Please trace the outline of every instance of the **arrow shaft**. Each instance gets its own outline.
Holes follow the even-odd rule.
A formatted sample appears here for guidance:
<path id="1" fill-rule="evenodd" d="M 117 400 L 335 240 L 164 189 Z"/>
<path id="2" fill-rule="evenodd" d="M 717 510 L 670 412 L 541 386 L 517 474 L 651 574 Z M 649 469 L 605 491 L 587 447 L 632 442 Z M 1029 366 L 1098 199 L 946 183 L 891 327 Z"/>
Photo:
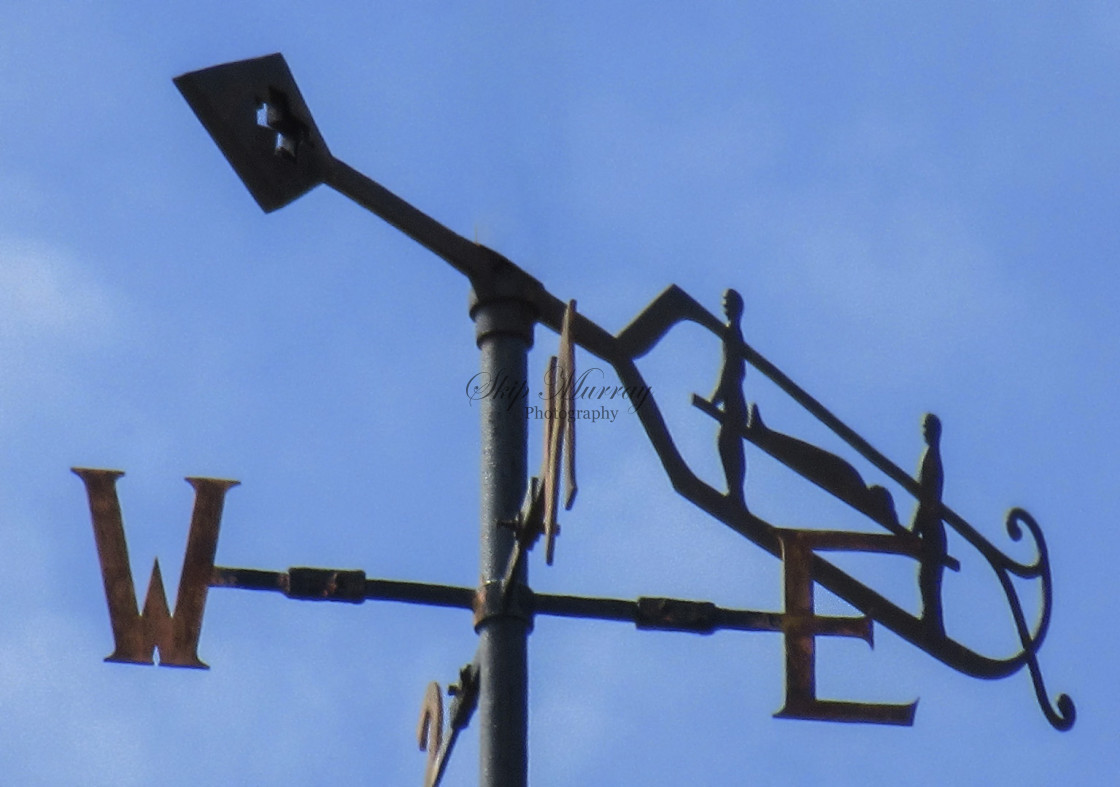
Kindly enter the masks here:
<path id="1" fill-rule="evenodd" d="M 483 277 L 486 271 L 482 247 L 467 240 L 376 182 L 335 157 L 328 169 L 325 182 L 337 191 L 378 216 L 446 261 L 473 281 Z"/>
<path id="2" fill-rule="evenodd" d="M 566 304 L 546 290 L 541 283 L 496 252 L 468 241 L 345 164 L 334 159 L 326 182 L 401 230 L 469 277 L 474 285 L 493 280 L 498 274 L 535 310 L 535 320 L 560 334 Z M 579 313 L 574 316 L 571 341 L 612 365 L 625 385 L 645 384 L 632 360 L 680 320 L 693 320 L 719 333 L 719 323 L 683 292 L 672 290 L 660 313 L 649 315 L 654 326 L 643 326 L 644 342 L 627 342 L 624 333 L 616 337 Z M 748 515 L 749 524 L 734 524 L 725 513 L 722 499 L 706 500 L 713 491 L 700 481 L 684 463 L 667 431 L 653 400 L 637 412 L 677 491 L 773 554 L 780 554 L 773 527 Z M 917 494 L 917 482 L 748 344 L 740 339 L 736 348 L 744 358 L 882 472 L 912 494 Z M 923 641 L 917 619 L 818 556 L 814 559 L 816 580 L 897 633 L 920 645 Z M 1005 659 L 987 658 L 949 639 L 936 647 L 935 656 L 970 674 L 992 677 L 1005 675 L 1021 667 L 1028 653 Z M 1001 572 L 1010 571 L 1025 577 L 1038 576 L 1041 569 L 1012 562 L 957 513 L 942 502 L 941 517 L 984 556 L 1003 579 Z M 1024 648 L 1036 647 L 1036 639 L 1024 644 Z"/>

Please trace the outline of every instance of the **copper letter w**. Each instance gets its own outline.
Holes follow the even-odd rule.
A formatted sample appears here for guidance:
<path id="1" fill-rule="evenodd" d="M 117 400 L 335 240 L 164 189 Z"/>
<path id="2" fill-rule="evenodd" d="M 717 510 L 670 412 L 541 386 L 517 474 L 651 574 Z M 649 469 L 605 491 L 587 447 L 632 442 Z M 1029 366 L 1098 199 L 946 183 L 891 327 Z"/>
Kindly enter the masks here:
<path id="1" fill-rule="evenodd" d="M 105 661 L 154 665 L 154 651 L 158 647 L 160 665 L 208 669 L 197 654 L 203 614 L 214 561 L 225 494 L 237 481 L 202 478 L 185 479 L 195 488 L 195 501 L 174 612 L 170 613 L 157 558 L 153 568 L 142 611 L 138 608 L 136 592 L 131 572 L 116 484 L 121 471 L 73 468 L 86 486 L 115 645 L 114 651 Z"/>

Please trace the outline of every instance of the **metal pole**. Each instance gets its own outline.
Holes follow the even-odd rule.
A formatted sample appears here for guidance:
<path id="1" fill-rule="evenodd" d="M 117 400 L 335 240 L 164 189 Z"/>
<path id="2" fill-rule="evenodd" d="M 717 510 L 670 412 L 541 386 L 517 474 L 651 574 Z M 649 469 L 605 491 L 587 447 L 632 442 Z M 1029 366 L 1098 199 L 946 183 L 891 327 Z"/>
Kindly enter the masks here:
<path id="1" fill-rule="evenodd" d="M 476 281 L 471 307 L 480 355 L 480 382 L 489 388 L 481 401 L 481 518 L 480 573 L 482 585 L 476 607 L 476 630 L 479 635 L 480 688 L 478 710 L 480 737 L 480 787 L 523 787 L 528 782 L 527 640 L 532 621 L 518 603 L 498 604 L 500 585 L 513 549 L 514 534 L 497 523 L 515 519 L 526 487 L 527 429 L 522 392 L 527 390 L 527 355 L 533 339 L 534 310 L 511 277 L 495 276 L 484 284 Z M 526 584 L 525 562 L 513 579 L 515 584 Z"/>

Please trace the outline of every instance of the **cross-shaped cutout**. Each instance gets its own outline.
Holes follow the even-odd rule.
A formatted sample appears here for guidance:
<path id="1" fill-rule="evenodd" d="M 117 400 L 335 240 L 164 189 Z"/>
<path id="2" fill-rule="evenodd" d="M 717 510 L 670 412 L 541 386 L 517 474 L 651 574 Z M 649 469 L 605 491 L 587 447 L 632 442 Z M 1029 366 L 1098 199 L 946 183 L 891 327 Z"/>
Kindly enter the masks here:
<path id="1" fill-rule="evenodd" d="M 175 79 L 176 85 L 262 209 L 271 212 L 291 202 L 323 182 L 334 161 L 282 56 L 275 54 L 184 74 Z"/>
<path id="2" fill-rule="evenodd" d="M 270 86 L 267 99 L 260 102 L 257 109 L 257 123 L 276 132 L 274 154 L 295 161 L 300 145 L 307 139 L 307 126 L 291 114 L 286 94 Z"/>

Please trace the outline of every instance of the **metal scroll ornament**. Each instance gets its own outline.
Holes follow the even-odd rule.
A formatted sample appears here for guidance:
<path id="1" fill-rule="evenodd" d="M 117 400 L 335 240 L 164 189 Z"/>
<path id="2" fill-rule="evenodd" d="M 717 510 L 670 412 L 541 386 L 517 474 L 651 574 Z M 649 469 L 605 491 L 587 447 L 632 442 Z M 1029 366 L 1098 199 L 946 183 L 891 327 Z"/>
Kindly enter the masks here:
<path id="1" fill-rule="evenodd" d="M 328 148 L 282 56 L 277 54 L 183 74 L 174 82 L 263 210 L 275 211 L 322 183 L 346 196 L 428 248 L 468 278 L 475 292 L 497 293 L 563 337 L 564 346 L 581 348 L 610 364 L 627 390 L 650 390 L 635 364 L 677 324 L 688 321 L 704 327 L 722 342 L 722 369 L 710 398 L 693 397 L 692 403 L 719 423 L 717 443 L 727 486 L 722 492 L 702 480 L 686 465 L 671 436 L 652 395 L 635 411 L 675 490 L 701 509 L 783 561 L 786 609 L 781 613 L 744 612 L 743 629 L 780 631 L 786 640 L 786 703 L 779 715 L 787 717 L 910 724 L 915 705 L 875 705 L 821 700 L 816 697 L 814 671 L 815 637 L 827 635 L 857 636 L 870 641 L 874 620 L 963 674 L 992 680 L 1028 669 L 1043 713 L 1055 729 L 1070 729 L 1075 719 L 1074 703 L 1063 693 L 1052 703 L 1045 688 L 1037 655 L 1047 632 L 1052 602 L 1052 579 L 1046 543 L 1037 522 L 1023 509 L 1012 509 L 1006 520 L 1007 534 L 1016 542 L 1028 533 L 1037 555 L 1031 563 L 1018 562 L 982 536 L 942 501 L 941 421 L 929 414 L 922 423 L 926 448 L 916 478 L 901 470 L 751 347 L 742 335 L 743 298 L 732 289 L 725 293 L 723 319 L 716 317 L 675 285 L 668 288 L 615 336 L 551 293 L 539 281 L 499 253 L 465 239 L 334 156 Z M 942 606 L 943 571 L 961 568 L 947 552 L 947 529 L 953 530 L 983 557 L 1000 583 L 1015 624 L 1019 651 L 1002 659 L 978 652 L 947 635 Z M 752 512 L 744 482 L 744 442 L 749 442 L 883 528 L 883 532 L 800 530 L 776 526 Z M 743 382 L 747 366 L 754 367 L 917 502 L 911 522 L 901 523 L 891 492 L 881 486 L 866 484 L 856 469 L 842 458 L 785 433 L 744 400 Z M 913 615 L 821 557 L 825 551 L 872 552 L 904 556 L 917 561 L 921 614 Z M 633 616 L 636 623 L 708 631 L 721 625 L 691 601 L 656 603 L 596 612 L 618 620 Z M 528 490 L 526 512 L 514 526 L 525 549 L 539 532 L 532 502 L 544 496 L 550 505 L 542 521 L 550 559 L 556 531 L 554 518 L 560 435 L 550 435 L 542 495 Z M 813 589 L 818 583 L 858 609 L 863 617 L 827 618 L 813 612 Z M 1043 602 L 1037 624 L 1030 628 L 1012 578 L 1040 582 Z M 513 602 L 508 581 L 500 593 L 503 606 Z M 537 596 L 535 613 L 544 613 L 551 603 Z"/>
<path id="2" fill-rule="evenodd" d="M 633 408 L 674 489 L 690 502 L 783 561 L 784 609 L 780 612 L 726 609 L 707 602 L 655 597 L 630 600 L 534 593 L 521 567 L 534 543 L 544 536 L 546 563 L 553 562 L 560 504 L 569 509 L 575 495 L 574 420 L 547 421 L 541 477 L 528 480 L 520 513 L 484 520 L 483 541 L 486 572 L 479 588 L 368 578 L 363 570 L 293 567 L 284 572 L 214 565 L 225 496 L 237 481 L 189 477 L 196 498 L 174 608 L 168 602 L 158 562 L 154 565 L 142 605 L 136 595 L 116 486 L 121 471 L 75 467 L 86 489 L 115 645 L 107 661 L 142 664 L 169 666 L 205 669 L 198 647 L 208 590 L 217 587 L 279 592 L 292 599 L 351 603 L 380 600 L 472 610 L 481 645 L 454 685 L 446 730 L 440 685 L 428 686 L 418 728 L 418 744 L 429 753 L 424 784 L 438 785 L 455 742 L 477 707 L 484 730 L 480 772 L 488 786 L 527 783 L 525 718 L 526 682 L 499 664 L 524 664 L 523 644 L 536 614 L 631 622 L 640 629 L 708 633 L 722 629 L 782 633 L 786 658 L 786 699 L 777 717 L 912 725 L 917 703 L 887 704 L 820 699 L 814 680 L 817 636 L 855 636 L 871 643 L 875 621 L 962 673 L 992 680 L 1027 668 L 1045 718 L 1060 731 L 1074 724 L 1075 704 L 1065 693 L 1050 702 L 1037 656 L 1047 632 L 1052 604 L 1052 578 L 1046 543 L 1036 519 L 1018 507 L 1007 514 L 1006 533 L 1016 542 L 1028 533 L 1036 554 L 1033 562 L 1018 562 L 978 533 L 942 500 L 941 420 L 929 413 L 922 424 L 925 447 L 916 478 L 901 470 L 751 347 L 742 335 L 743 298 L 727 289 L 719 319 L 675 285 L 665 290 L 616 336 L 608 333 L 503 255 L 464 238 L 331 154 L 282 56 L 276 54 L 185 73 L 174 82 L 262 209 L 271 213 L 323 184 L 348 197 L 444 259 L 471 282 L 477 334 L 524 330 L 524 345 L 511 354 L 523 361 L 537 323 L 560 334 L 560 351 L 550 365 L 547 398 L 573 413 L 576 346 L 612 365 L 625 391 L 642 392 L 643 402 Z M 692 322 L 710 331 L 722 344 L 722 367 L 709 398 L 693 394 L 692 404 L 718 423 L 717 449 L 724 473 L 724 492 L 701 480 L 683 460 L 636 362 L 680 322 Z M 1018 634 L 1018 652 L 1002 658 L 981 654 L 947 634 L 942 599 L 943 572 L 962 568 L 947 549 L 950 529 L 983 556 L 1002 588 Z M 776 526 L 752 512 L 745 477 L 748 442 L 881 527 L 883 532 L 796 529 Z M 909 523 L 901 522 L 893 495 L 884 486 L 867 484 L 854 465 L 832 453 L 784 432 L 744 397 L 747 366 L 756 369 L 916 501 Z M 820 552 L 888 553 L 916 561 L 921 613 L 910 613 L 824 559 Z M 817 615 L 813 601 L 818 583 L 863 613 L 849 618 Z M 1030 628 L 1013 579 L 1039 581 L 1043 600 L 1037 624 Z M 512 543 L 497 550 L 492 528 L 512 528 Z M 501 551 L 506 564 L 500 576 L 490 559 Z M 488 426 L 490 436 L 514 432 L 495 422 Z"/>
<path id="3" fill-rule="evenodd" d="M 1011 540 L 1020 542 L 1026 530 L 1035 548 L 1035 560 L 1025 563 L 1006 555 L 942 501 L 944 474 L 940 455 L 941 421 L 931 413 L 923 419 L 925 447 L 916 479 L 910 476 L 875 449 L 750 346 L 742 335 L 743 299 L 734 289 L 724 295 L 725 321 L 721 321 L 675 285 L 668 288 L 615 337 L 584 342 L 583 323 L 575 324 L 574 340 L 612 364 L 624 386 L 646 386 L 634 360 L 648 353 L 674 326 L 687 320 L 708 329 L 722 341 L 723 365 L 715 390 L 707 400 L 693 394 L 692 404 L 719 422 L 717 445 L 728 489 L 722 493 L 699 478 L 685 463 L 652 396 L 636 412 L 675 490 L 701 509 L 784 561 L 786 610 L 782 627 L 787 641 L 787 703 L 778 716 L 899 724 L 911 724 L 915 705 L 888 705 L 826 701 L 815 698 L 813 637 L 825 634 L 871 638 L 871 620 L 879 623 L 961 673 L 980 678 L 1002 678 L 1027 667 L 1043 714 L 1056 729 L 1069 730 L 1077 716 L 1072 698 L 1062 693 L 1051 705 L 1037 656 L 1048 629 L 1052 603 L 1052 579 L 1046 542 L 1038 523 L 1025 509 L 1013 508 L 1004 524 Z M 1015 624 L 1019 651 L 1002 659 L 977 652 L 946 634 L 942 605 L 942 577 L 945 569 L 960 570 L 960 563 L 947 553 L 946 528 L 951 528 L 981 554 L 999 581 Z M 752 444 L 885 529 L 884 533 L 792 529 L 775 526 L 751 512 L 744 490 L 744 440 Z M 756 368 L 835 434 L 915 499 L 915 513 L 907 526 L 900 522 L 891 493 L 882 486 L 866 484 L 856 468 L 840 457 L 769 427 L 756 404 L 748 406 L 742 389 L 746 365 Z M 825 551 L 870 552 L 907 556 L 916 560 L 922 613 L 913 615 L 817 555 Z M 821 618 L 813 613 L 812 590 L 815 581 L 863 612 L 864 618 Z M 1043 598 L 1038 623 L 1031 629 L 1012 578 L 1040 581 Z"/>
<path id="4" fill-rule="evenodd" d="M 281 55 L 272 55 L 183 74 L 175 83 L 261 207 L 270 213 L 323 183 L 357 202 L 435 253 L 468 278 L 475 293 L 484 293 L 529 325 L 541 324 L 561 335 L 561 348 L 549 379 L 571 395 L 576 346 L 612 365 L 625 391 L 643 391 L 646 399 L 634 410 L 673 487 L 682 497 L 783 561 L 784 609 L 780 612 L 725 609 L 710 603 L 665 598 L 609 599 L 533 593 L 518 568 L 535 541 L 545 536 L 546 562 L 552 562 L 562 479 L 566 509 L 575 495 L 573 424 L 557 424 L 546 436 L 541 478 L 529 480 L 521 512 L 512 520 L 488 522 L 485 526 L 512 528 L 516 536 L 504 576 L 474 588 L 367 578 L 363 571 L 297 567 L 281 572 L 214 565 L 224 497 L 237 481 L 194 478 L 195 504 L 174 609 L 169 605 L 157 562 L 142 606 L 137 600 L 116 486 L 121 471 L 75 468 L 87 491 L 115 644 L 109 661 L 154 665 L 157 650 L 161 665 L 205 669 L 198 646 L 208 588 L 225 587 L 277 592 L 293 599 L 356 603 L 375 599 L 473 610 L 476 627 L 500 617 L 531 623 L 536 614 L 632 622 L 637 628 L 708 633 L 720 629 L 782 633 L 786 655 L 786 702 L 776 715 L 788 718 L 910 725 L 917 705 L 823 700 L 816 693 L 815 644 L 819 636 L 849 636 L 871 641 L 875 621 L 963 674 L 994 680 L 1028 669 L 1041 710 L 1054 728 L 1067 731 L 1075 721 L 1075 703 L 1063 693 L 1052 702 L 1044 685 L 1038 654 L 1047 632 L 1053 602 L 1048 550 L 1039 524 L 1018 507 L 1007 514 L 1006 531 L 1014 542 L 1028 535 L 1036 553 L 1032 563 L 1015 560 L 984 537 L 943 502 L 942 422 L 931 413 L 921 422 L 925 447 L 915 478 L 901 470 L 751 347 L 742 335 L 743 299 L 735 290 L 726 291 L 720 319 L 675 285 L 665 290 L 617 335 L 610 334 L 504 256 L 460 236 L 331 154 Z M 718 423 L 717 449 L 725 477 L 722 491 L 703 481 L 683 460 L 636 362 L 682 321 L 701 325 L 722 343 L 722 367 L 709 397 L 692 396 L 692 404 Z M 962 568 L 947 548 L 950 529 L 982 556 L 1000 584 L 1014 623 L 1019 649 L 1008 657 L 992 657 L 976 651 L 947 634 L 942 599 L 943 572 Z M 882 528 L 882 532 L 795 529 L 773 525 L 751 510 L 750 490 L 744 487 L 748 442 Z M 426 695 L 417 735 L 429 755 L 425 783 L 438 784 L 452 746 L 478 704 L 483 726 L 501 721 L 486 700 L 494 653 L 480 649 L 454 688 L 446 737 L 440 688 L 433 683 Z M 867 482 L 849 461 L 787 433 L 743 395 L 747 366 L 755 368 L 912 498 L 914 514 L 904 524 L 890 490 Z M 820 556 L 831 551 L 898 555 L 916 562 L 921 612 L 908 612 Z M 852 605 L 860 616 L 832 617 L 816 614 L 813 592 L 818 584 Z M 1039 582 L 1043 596 L 1036 625 L 1029 626 L 1014 579 Z"/>

